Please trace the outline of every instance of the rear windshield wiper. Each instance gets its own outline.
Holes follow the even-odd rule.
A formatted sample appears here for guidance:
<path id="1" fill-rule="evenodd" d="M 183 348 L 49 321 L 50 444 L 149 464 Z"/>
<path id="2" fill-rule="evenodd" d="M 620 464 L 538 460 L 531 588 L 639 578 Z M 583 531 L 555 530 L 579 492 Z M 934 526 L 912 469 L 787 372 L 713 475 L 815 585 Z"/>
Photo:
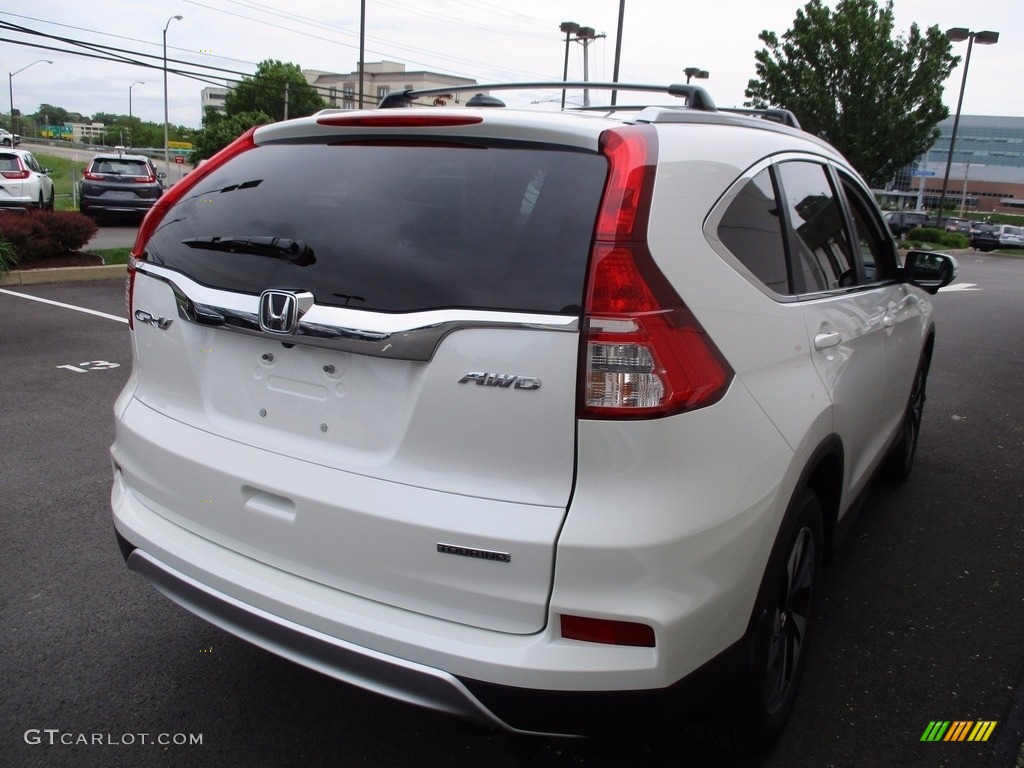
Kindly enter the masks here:
<path id="1" fill-rule="evenodd" d="M 180 242 L 191 248 L 257 255 L 284 260 L 300 266 L 308 266 L 316 262 L 311 248 L 301 241 L 286 238 L 268 237 L 218 237 L 198 237 L 185 239 Z"/>

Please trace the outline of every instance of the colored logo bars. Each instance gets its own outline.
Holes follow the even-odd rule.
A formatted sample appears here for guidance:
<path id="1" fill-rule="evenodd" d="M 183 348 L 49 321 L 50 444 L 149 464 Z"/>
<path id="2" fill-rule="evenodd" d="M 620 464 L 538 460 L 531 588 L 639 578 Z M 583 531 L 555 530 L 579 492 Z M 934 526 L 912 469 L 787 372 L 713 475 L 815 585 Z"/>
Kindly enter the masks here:
<path id="1" fill-rule="evenodd" d="M 988 741 L 998 721 L 930 721 L 920 740 L 924 742 L 936 742 L 940 741 L 955 742 L 969 741 L 974 742 Z"/>

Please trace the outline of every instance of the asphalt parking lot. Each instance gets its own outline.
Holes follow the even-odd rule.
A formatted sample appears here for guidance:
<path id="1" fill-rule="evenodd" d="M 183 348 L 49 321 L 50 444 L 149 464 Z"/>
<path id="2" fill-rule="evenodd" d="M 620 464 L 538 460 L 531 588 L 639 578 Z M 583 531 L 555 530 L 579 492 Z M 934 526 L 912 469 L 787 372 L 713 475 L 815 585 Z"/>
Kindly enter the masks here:
<path id="1" fill-rule="evenodd" d="M 916 469 L 903 488 L 875 487 L 826 572 L 814 646 L 792 719 L 776 749 L 758 758 L 737 758 L 691 740 L 672 729 L 591 741 L 520 737 L 455 721 L 344 686 L 250 646 L 176 607 L 125 567 L 113 538 L 109 509 L 112 404 L 130 374 L 131 356 L 121 280 L 0 289 L 0 512 L 0 613 L 4 639 L 0 659 L 0 766 L 455 766 L 701 766 L 730 767 L 949 766 L 1024 767 L 1024 415 L 1020 402 L 1024 375 L 1024 261 L 966 253 L 957 285 L 936 297 L 939 331 Z M 995 722 L 985 743 L 921 741 L 932 721 Z"/>

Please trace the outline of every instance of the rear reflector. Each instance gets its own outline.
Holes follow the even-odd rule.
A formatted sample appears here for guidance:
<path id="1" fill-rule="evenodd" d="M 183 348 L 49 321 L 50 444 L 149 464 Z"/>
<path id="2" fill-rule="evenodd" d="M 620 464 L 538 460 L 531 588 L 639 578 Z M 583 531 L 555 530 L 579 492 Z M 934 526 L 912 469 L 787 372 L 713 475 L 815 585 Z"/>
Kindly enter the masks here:
<path id="1" fill-rule="evenodd" d="M 655 647 L 655 636 L 653 628 L 647 625 L 633 622 L 592 618 L 569 615 L 561 615 L 561 636 L 566 639 L 605 644 L 640 647 Z"/>

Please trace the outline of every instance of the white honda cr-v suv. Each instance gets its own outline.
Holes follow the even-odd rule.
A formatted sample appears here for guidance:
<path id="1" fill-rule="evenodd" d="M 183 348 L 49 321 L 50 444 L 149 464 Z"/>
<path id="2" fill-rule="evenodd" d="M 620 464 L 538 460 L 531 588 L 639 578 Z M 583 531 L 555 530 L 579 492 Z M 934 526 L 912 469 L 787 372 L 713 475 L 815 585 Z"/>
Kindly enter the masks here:
<path id="1" fill-rule="evenodd" d="M 128 564 L 176 602 L 228 631 L 335 678 L 410 702 L 528 732 L 584 734 L 684 717 L 737 746 L 765 743 L 777 735 L 791 706 L 804 662 L 820 568 L 838 525 L 877 473 L 903 479 L 913 463 L 934 339 L 932 294 L 957 274 L 950 257 L 913 251 L 903 264 L 866 186 L 842 157 L 780 110 L 750 115 L 717 109 L 699 87 L 670 86 L 686 105 L 551 112 L 503 108 L 495 96 L 474 96 L 465 107 L 417 108 L 432 92 L 395 93 L 374 111 L 333 111 L 251 130 L 163 195 L 140 228 L 128 277 L 134 370 L 116 405 L 112 503 L 117 537 Z"/>

